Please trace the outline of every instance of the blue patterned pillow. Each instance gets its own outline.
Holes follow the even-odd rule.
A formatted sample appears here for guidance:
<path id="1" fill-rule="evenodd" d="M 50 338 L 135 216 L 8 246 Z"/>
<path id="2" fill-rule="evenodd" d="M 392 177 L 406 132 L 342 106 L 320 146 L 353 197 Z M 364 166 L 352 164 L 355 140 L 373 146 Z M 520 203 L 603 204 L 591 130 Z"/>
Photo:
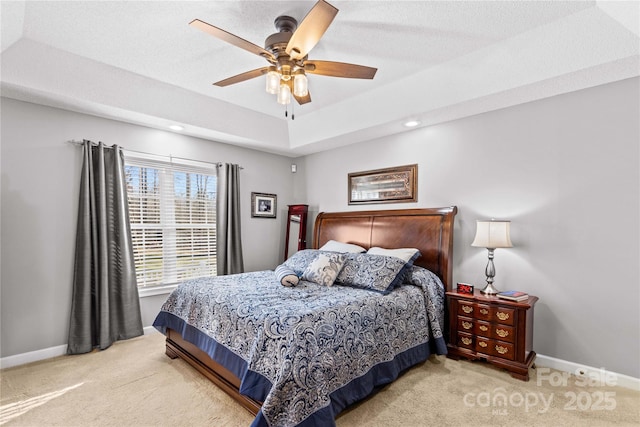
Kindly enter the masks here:
<path id="1" fill-rule="evenodd" d="M 337 284 L 366 289 L 382 293 L 387 294 L 397 286 L 402 283 L 406 275 L 411 269 L 415 260 L 420 256 L 420 252 L 418 252 L 408 261 L 392 256 L 377 255 L 364 253 L 356 254 L 345 254 L 347 259 L 343 268 L 336 280 Z"/>
<path id="2" fill-rule="evenodd" d="M 284 263 L 285 266 L 292 270 L 300 277 L 306 269 L 311 262 L 313 262 L 320 252 L 319 250 L 315 249 L 306 249 L 297 252 L 287 259 Z"/>
<path id="3" fill-rule="evenodd" d="M 346 254 L 331 252 L 325 252 L 319 251 L 314 261 L 309 264 L 303 273 L 301 278 L 304 280 L 316 283 L 325 286 L 332 286 L 338 275 L 342 269 L 346 259 Z"/>

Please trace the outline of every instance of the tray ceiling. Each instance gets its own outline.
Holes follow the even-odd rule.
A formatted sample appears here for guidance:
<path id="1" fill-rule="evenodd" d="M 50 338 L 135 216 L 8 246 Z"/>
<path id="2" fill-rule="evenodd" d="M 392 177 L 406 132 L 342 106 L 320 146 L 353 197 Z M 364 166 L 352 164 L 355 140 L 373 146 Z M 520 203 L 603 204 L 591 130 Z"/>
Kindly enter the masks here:
<path id="1" fill-rule="evenodd" d="M 415 118 L 424 126 L 640 75 L 639 2 L 533 1 L 467 2 L 449 1 L 330 1 L 340 12 L 308 58 L 355 63 L 379 68 L 374 80 L 358 80 L 309 75 L 312 103 L 294 107 L 295 120 L 284 118 L 284 109 L 264 89 L 263 77 L 226 87 L 212 86 L 213 82 L 268 64 L 262 58 L 225 43 L 187 25 L 196 17 L 262 46 L 266 37 L 276 31 L 273 22 L 278 15 L 290 15 L 301 21 L 316 1 L 146 1 L 2 1 L 1 87 L 3 96 L 163 129 L 179 123 L 187 135 L 293 156 L 297 156 L 406 131 L 401 122 Z"/>

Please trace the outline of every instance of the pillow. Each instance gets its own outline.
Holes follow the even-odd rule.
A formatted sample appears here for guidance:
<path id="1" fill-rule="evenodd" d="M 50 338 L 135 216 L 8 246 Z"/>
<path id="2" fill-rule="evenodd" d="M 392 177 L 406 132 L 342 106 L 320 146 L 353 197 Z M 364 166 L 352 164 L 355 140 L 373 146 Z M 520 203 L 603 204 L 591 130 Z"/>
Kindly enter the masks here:
<path id="1" fill-rule="evenodd" d="M 414 260 L 421 254 L 418 251 L 410 260 L 406 261 L 394 256 L 377 255 L 368 253 L 356 254 L 346 254 L 347 258 L 344 267 L 336 279 L 336 283 L 343 285 L 375 291 L 383 294 L 387 294 L 404 281 L 406 274 L 411 270 Z"/>
<path id="2" fill-rule="evenodd" d="M 320 252 L 315 249 L 306 249 L 297 252 L 287 259 L 283 264 L 288 268 L 294 271 L 294 272 L 299 278 L 303 273 L 311 262 L 313 262 Z"/>
<path id="3" fill-rule="evenodd" d="M 327 286 L 332 286 L 336 278 L 342 269 L 347 255 L 334 252 L 319 252 L 315 260 L 310 263 L 302 274 L 302 279 L 322 285 Z"/>
<path id="4" fill-rule="evenodd" d="M 415 255 L 417 252 L 419 255 L 419 250 L 414 248 L 408 248 L 388 249 L 377 247 L 371 247 L 366 253 L 377 255 L 392 256 L 402 259 L 407 262 L 411 260 L 412 263 L 417 257 Z"/>
<path id="5" fill-rule="evenodd" d="M 320 249 L 320 250 L 324 251 L 328 251 L 346 253 L 361 253 L 366 251 L 366 249 L 360 246 L 354 244 L 344 243 L 333 240 L 330 240 L 324 244 Z"/>
<path id="6" fill-rule="evenodd" d="M 285 265 L 280 265 L 274 270 L 277 280 L 284 286 L 290 287 L 294 287 L 299 283 L 299 279 L 296 273 Z"/>

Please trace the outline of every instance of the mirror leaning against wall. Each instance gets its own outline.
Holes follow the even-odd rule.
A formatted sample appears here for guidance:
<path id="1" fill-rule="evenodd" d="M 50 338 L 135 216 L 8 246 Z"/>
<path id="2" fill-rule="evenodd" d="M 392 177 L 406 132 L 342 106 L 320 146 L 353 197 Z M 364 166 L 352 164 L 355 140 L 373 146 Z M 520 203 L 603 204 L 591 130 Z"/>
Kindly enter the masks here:
<path id="1" fill-rule="evenodd" d="M 296 205 L 288 205 L 288 209 L 286 229 L 285 244 L 284 260 L 286 260 L 292 255 L 298 251 L 306 248 L 306 229 L 308 209 L 308 205 L 298 204 Z"/>

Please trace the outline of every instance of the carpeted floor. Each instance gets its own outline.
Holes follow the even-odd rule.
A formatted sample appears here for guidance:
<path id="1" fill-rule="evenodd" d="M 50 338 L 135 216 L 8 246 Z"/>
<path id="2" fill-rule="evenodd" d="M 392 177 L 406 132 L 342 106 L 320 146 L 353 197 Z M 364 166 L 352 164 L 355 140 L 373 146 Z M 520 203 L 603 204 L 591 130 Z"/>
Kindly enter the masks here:
<path id="1" fill-rule="evenodd" d="M 1 392 L 0 423 L 9 426 L 231 426 L 248 426 L 254 417 L 180 359 L 172 360 L 164 355 L 164 336 L 156 333 L 116 344 L 104 351 L 78 356 L 65 356 L 0 371 Z M 505 372 L 480 362 L 454 361 L 440 355 L 408 371 L 396 381 L 368 399 L 350 408 L 337 418 L 338 427 L 383 426 L 387 427 L 430 426 L 640 426 L 640 392 L 595 383 L 585 386 L 575 377 L 562 377 L 562 373 L 544 368 L 533 369 L 531 381 L 523 382 L 512 378 Z"/>

